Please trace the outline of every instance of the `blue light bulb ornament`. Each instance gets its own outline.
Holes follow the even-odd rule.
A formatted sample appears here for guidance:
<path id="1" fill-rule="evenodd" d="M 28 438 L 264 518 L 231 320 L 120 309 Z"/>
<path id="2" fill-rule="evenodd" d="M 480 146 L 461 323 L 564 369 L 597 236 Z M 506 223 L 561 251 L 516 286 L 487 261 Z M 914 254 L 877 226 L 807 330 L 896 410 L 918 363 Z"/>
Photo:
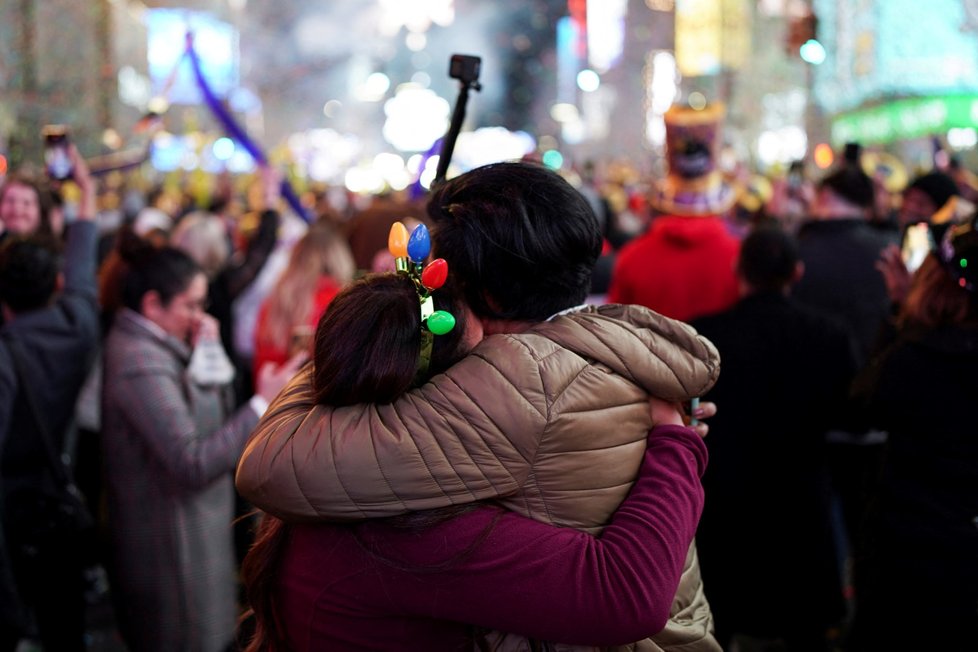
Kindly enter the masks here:
<path id="1" fill-rule="evenodd" d="M 427 227 L 423 224 L 419 224 L 411 234 L 407 244 L 407 250 L 408 256 L 414 264 L 421 264 L 429 255 L 431 248 L 430 236 Z"/>

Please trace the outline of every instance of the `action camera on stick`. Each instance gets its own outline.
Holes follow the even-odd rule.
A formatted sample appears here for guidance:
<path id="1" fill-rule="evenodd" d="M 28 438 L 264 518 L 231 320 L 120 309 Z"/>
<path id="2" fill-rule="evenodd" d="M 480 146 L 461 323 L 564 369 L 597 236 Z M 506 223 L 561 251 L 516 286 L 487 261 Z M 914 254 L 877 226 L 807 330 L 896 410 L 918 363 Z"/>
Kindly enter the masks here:
<path id="1" fill-rule="evenodd" d="M 448 168 L 455 144 L 465 116 L 467 102 L 470 89 L 478 91 L 482 88 L 478 82 L 481 65 L 481 58 L 476 56 L 456 54 L 451 57 L 449 69 L 449 76 L 460 81 L 459 95 L 454 109 L 449 129 L 444 138 L 435 177 L 431 187 L 435 187 L 445 181 Z"/>
<path id="2" fill-rule="evenodd" d="M 475 56 L 455 54 L 451 58 L 450 63 L 449 76 L 466 84 L 472 84 L 478 82 L 481 65 L 481 58 Z"/>

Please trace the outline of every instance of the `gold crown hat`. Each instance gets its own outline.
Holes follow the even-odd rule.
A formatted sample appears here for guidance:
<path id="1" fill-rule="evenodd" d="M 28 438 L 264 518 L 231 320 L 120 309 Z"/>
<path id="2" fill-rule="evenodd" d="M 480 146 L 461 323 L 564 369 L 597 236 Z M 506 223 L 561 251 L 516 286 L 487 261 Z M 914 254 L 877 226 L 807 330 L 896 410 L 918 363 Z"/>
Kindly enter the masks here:
<path id="1" fill-rule="evenodd" d="M 752 174 L 749 178 L 738 184 L 734 184 L 738 204 L 745 210 L 751 213 L 755 213 L 765 206 L 772 199 L 774 192 L 773 186 L 770 180 L 765 176 L 758 174 Z"/>
<path id="2" fill-rule="evenodd" d="M 882 184 L 885 190 L 890 193 L 899 193 L 904 191 L 909 182 L 909 176 L 906 166 L 895 156 L 886 152 L 867 151 L 862 153 L 860 160 L 860 165 L 867 176 Z"/>
<path id="3" fill-rule="evenodd" d="M 655 185 L 651 198 L 652 206 L 661 213 L 683 216 L 701 216 L 719 214 L 728 211 L 736 202 L 737 194 L 718 169 L 718 158 L 725 107 L 723 103 L 717 103 L 700 110 L 675 105 L 664 114 L 666 132 L 666 153 L 668 172 L 666 178 Z"/>

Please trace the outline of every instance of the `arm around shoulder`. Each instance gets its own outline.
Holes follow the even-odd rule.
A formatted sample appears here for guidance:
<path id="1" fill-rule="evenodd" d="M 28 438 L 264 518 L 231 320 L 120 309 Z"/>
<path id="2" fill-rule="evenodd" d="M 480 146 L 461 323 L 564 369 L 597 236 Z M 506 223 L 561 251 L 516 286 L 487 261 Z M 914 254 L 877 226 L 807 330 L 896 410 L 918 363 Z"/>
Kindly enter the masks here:
<path id="1" fill-rule="evenodd" d="M 387 405 L 358 405 L 335 408 L 315 404 L 310 369 L 299 373 L 277 398 L 257 426 L 239 464 L 236 481 L 240 493 L 259 508 L 287 520 L 357 520 L 466 503 L 515 493 L 525 481 L 548 417 L 547 396 L 541 383 L 537 361 L 508 347 L 521 346 L 509 340 L 498 349 L 481 346 L 448 371 Z"/>
<path id="2" fill-rule="evenodd" d="M 440 599 L 432 615 L 504 631 L 516 632 L 538 639 L 581 645 L 611 646 L 627 644 L 656 634 L 665 627 L 704 502 L 700 478 L 708 458 L 702 440 L 692 430 L 679 426 L 654 427 L 639 477 L 630 494 L 599 539 L 575 530 L 551 527 L 508 512 L 489 524 L 485 541 L 471 551 L 465 562 L 447 571 L 438 586 Z"/>

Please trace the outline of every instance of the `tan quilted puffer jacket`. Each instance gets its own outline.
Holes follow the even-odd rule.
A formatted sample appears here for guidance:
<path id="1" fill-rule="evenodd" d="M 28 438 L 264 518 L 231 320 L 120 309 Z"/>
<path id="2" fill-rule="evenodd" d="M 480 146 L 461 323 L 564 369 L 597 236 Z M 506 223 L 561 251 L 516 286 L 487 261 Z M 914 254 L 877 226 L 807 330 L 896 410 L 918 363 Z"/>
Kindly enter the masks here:
<path id="1" fill-rule="evenodd" d="M 628 493 L 640 465 L 651 424 L 647 396 L 680 401 L 704 394 L 717 380 L 720 359 L 713 345 L 687 325 L 638 306 L 594 306 L 535 325 L 525 333 L 490 336 L 454 367 L 388 405 L 361 405 L 336 408 L 313 404 L 310 371 L 301 372 L 275 400 L 253 434 L 239 463 L 236 481 L 241 494 L 259 508 L 288 520 L 357 520 L 493 499 L 510 509 L 540 521 L 598 533 Z M 712 617 L 704 595 L 694 543 L 691 547 L 667 627 L 652 639 L 621 649 L 703 651 L 720 649 L 712 635 Z M 523 640 L 509 635 L 497 649 L 530 649 Z"/>

